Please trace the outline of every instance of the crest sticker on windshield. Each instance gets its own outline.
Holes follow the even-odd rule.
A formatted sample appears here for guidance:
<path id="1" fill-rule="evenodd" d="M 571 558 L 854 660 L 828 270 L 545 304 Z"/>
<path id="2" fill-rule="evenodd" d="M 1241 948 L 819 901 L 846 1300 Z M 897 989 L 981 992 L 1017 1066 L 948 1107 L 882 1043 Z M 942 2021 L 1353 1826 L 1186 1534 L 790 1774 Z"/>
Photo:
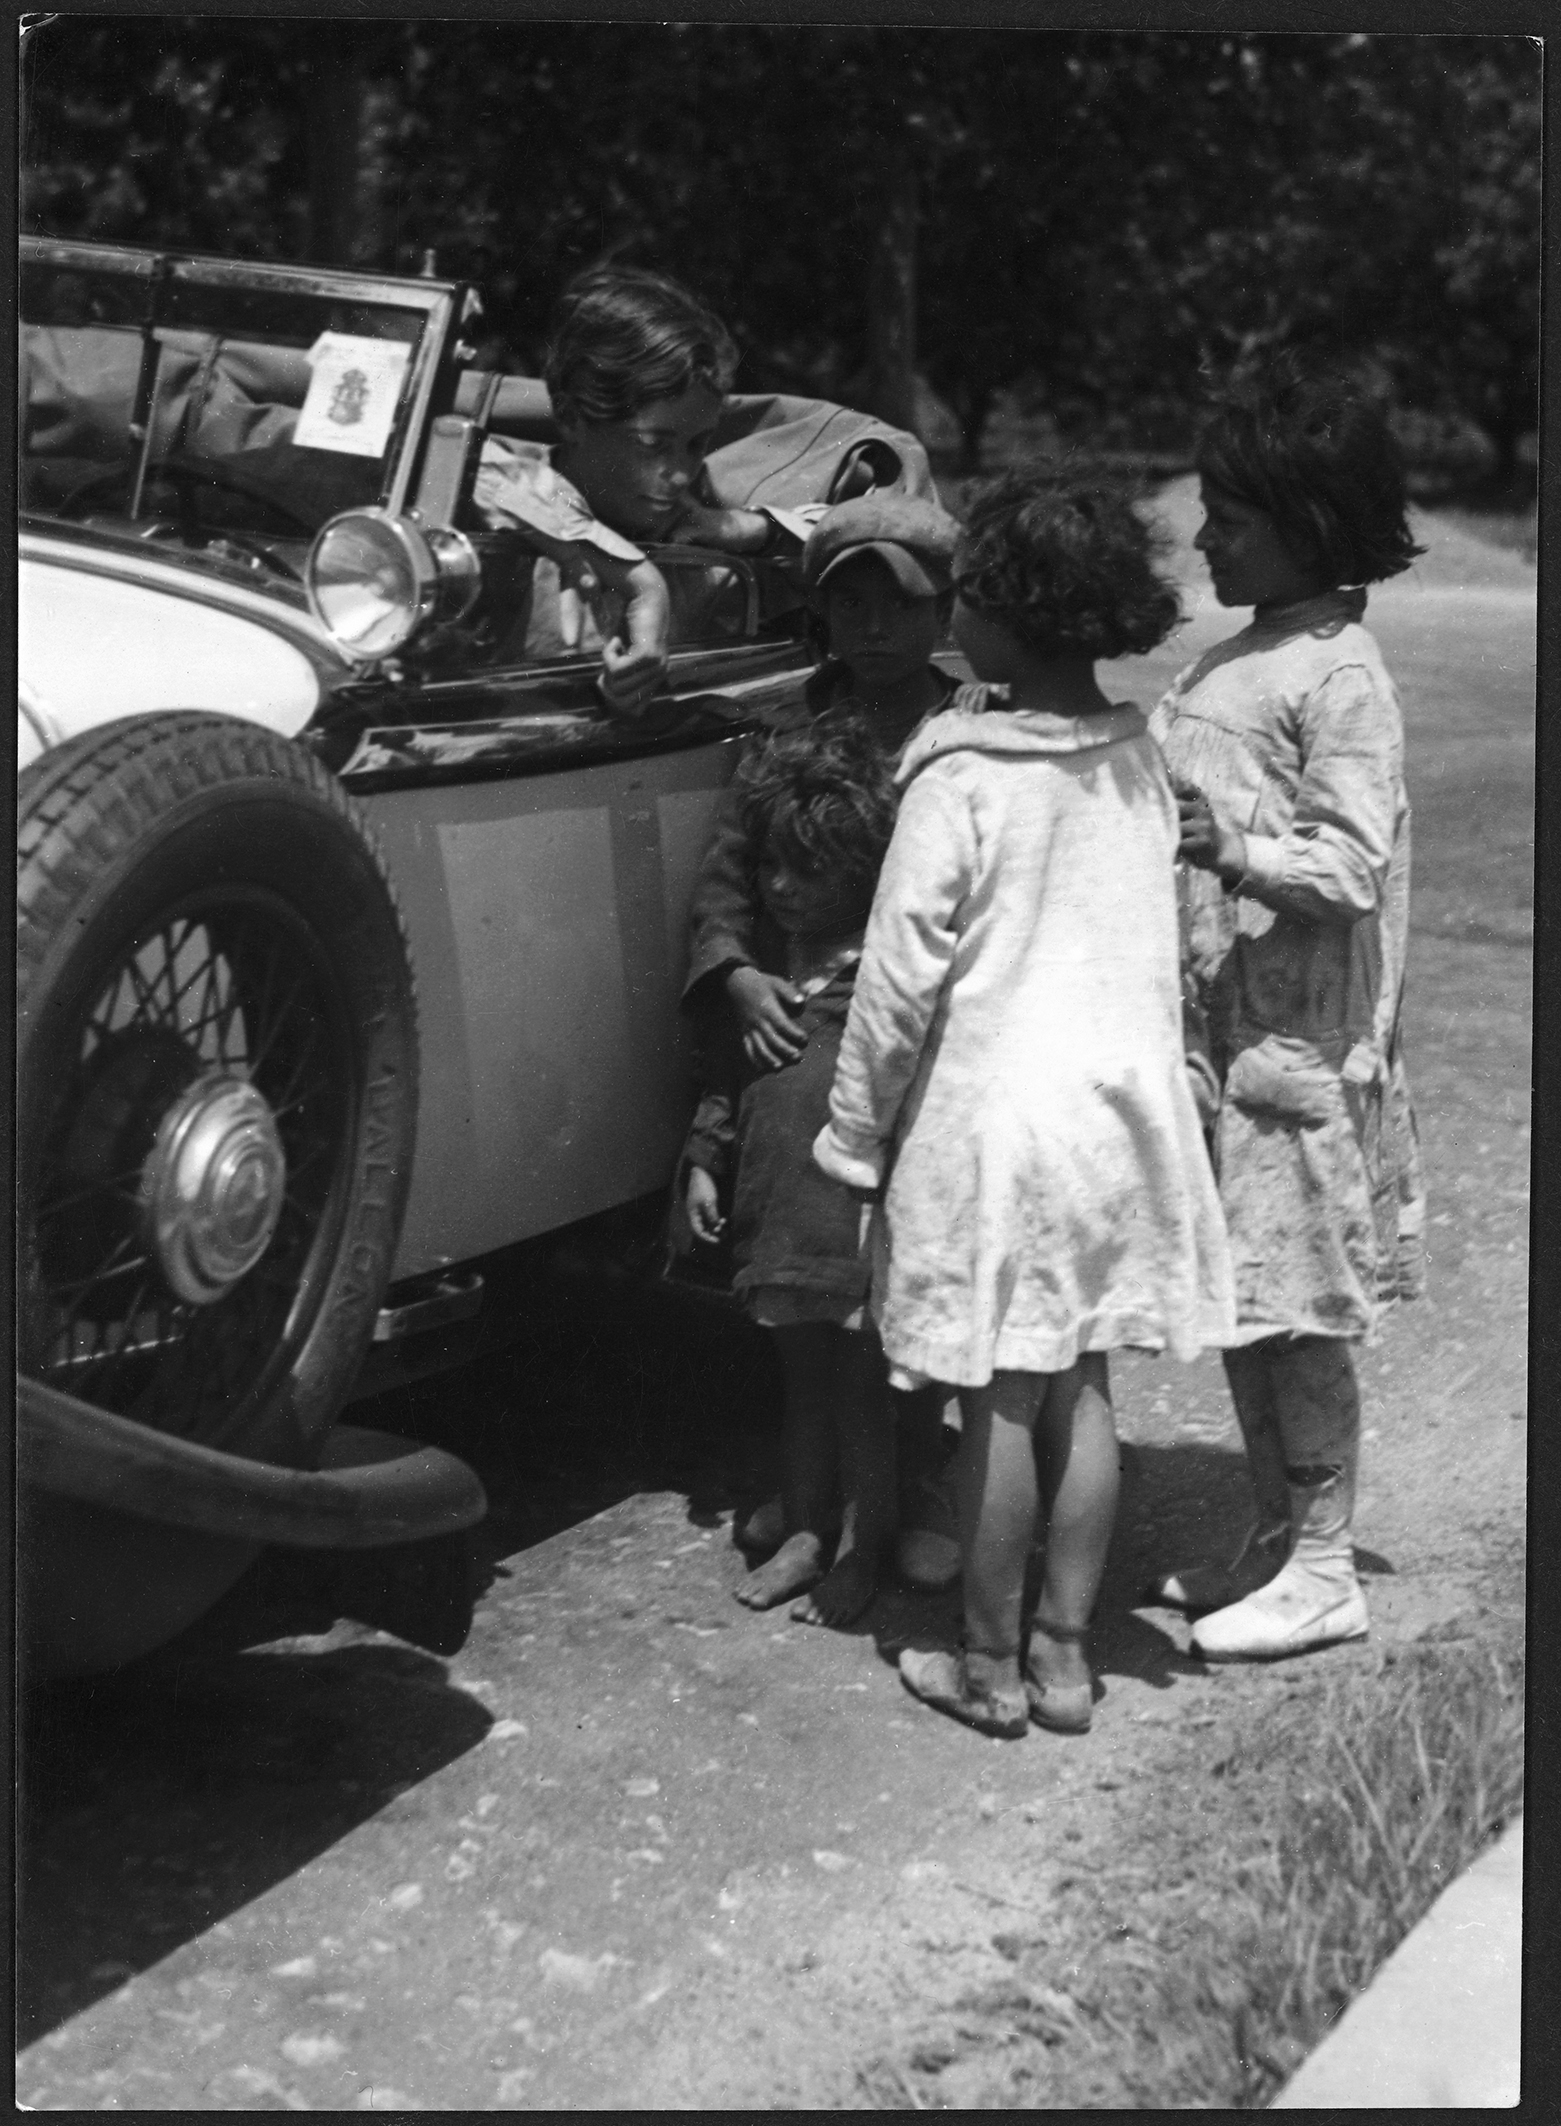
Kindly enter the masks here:
<path id="1" fill-rule="evenodd" d="M 296 446 L 370 457 L 382 456 L 390 434 L 410 353 L 407 344 L 365 336 L 327 332 L 320 335 L 309 355 L 313 367 L 310 385 L 292 439 Z"/>

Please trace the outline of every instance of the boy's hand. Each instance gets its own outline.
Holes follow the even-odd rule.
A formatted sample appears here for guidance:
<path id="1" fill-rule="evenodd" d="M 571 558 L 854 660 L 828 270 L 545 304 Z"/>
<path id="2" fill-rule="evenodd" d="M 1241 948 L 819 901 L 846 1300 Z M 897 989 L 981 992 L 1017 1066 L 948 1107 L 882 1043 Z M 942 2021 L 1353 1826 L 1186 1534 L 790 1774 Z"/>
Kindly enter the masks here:
<path id="1" fill-rule="evenodd" d="M 1196 867 L 1212 871 L 1229 884 L 1239 879 L 1246 871 L 1245 843 L 1240 831 L 1220 820 L 1205 793 L 1191 785 L 1179 784 L 1176 789 L 1180 834 L 1177 856 Z"/>
<path id="2" fill-rule="evenodd" d="M 653 646 L 626 644 L 618 637 L 603 644 L 603 667 L 598 680 L 599 691 L 609 707 L 619 714 L 638 715 L 647 707 L 662 685 L 667 670 L 666 657 Z"/>
<path id="3" fill-rule="evenodd" d="M 559 627 L 566 646 L 578 646 L 583 632 L 584 605 L 610 594 L 622 602 L 621 632 L 605 642 L 597 689 L 610 711 L 632 717 L 644 711 L 666 680 L 671 600 L 663 577 L 647 559 L 632 564 L 594 551 L 588 558 L 571 556 L 560 564 Z"/>
<path id="4" fill-rule="evenodd" d="M 750 966 L 738 966 L 726 977 L 726 990 L 738 1019 L 745 1056 L 757 1068 L 779 1069 L 795 1061 L 806 1046 L 806 1034 L 796 1022 L 795 1014 L 801 1011 L 806 1000 L 790 982 Z"/>
<path id="5" fill-rule="evenodd" d="M 771 519 L 762 512 L 732 508 L 710 507 L 689 497 L 683 501 L 680 515 L 669 532 L 670 541 L 712 547 L 726 552 L 755 553 L 768 546 L 772 528 Z"/>
<path id="6" fill-rule="evenodd" d="M 685 1196 L 685 1208 L 695 1241 L 706 1244 L 713 1244 L 718 1241 L 725 1227 L 725 1220 L 720 1211 L 717 1186 L 712 1176 L 702 1168 L 694 1167 L 689 1170 Z"/>

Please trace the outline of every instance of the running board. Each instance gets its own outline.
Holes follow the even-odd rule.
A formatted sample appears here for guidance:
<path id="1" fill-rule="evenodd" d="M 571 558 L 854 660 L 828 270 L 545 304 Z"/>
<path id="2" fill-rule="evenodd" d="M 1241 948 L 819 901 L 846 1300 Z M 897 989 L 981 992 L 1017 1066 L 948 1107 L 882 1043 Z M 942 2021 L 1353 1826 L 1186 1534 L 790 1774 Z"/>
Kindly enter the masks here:
<path id="1" fill-rule="evenodd" d="M 408 1283 L 406 1299 L 378 1310 L 372 1337 L 374 1343 L 388 1343 L 468 1319 L 480 1312 L 484 1294 L 484 1279 L 480 1272 L 442 1273 Z"/>

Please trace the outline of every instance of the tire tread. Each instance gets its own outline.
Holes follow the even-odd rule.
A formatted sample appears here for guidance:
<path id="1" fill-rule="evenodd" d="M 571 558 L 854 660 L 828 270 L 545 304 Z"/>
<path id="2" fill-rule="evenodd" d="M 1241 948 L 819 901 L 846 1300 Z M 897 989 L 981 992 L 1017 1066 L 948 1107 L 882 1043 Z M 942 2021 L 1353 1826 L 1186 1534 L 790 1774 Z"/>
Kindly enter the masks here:
<path id="1" fill-rule="evenodd" d="M 114 721 L 68 740 L 25 771 L 18 780 L 17 903 L 19 987 L 25 989 L 25 972 L 38 961 L 93 874 L 105 867 L 166 808 L 171 772 L 180 776 L 172 791 L 180 801 L 221 783 L 267 777 L 289 784 L 324 805 L 361 837 L 389 896 L 410 966 L 410 950 L 405 921 L 369 820 L 328 769 L 298 744 L 264 728 L 210 712 L 191 710 Z M 162 778 L 152 769 L 154 757 L 163 765 Z M 199 737 L 199 748 L 179 741 Z"/>

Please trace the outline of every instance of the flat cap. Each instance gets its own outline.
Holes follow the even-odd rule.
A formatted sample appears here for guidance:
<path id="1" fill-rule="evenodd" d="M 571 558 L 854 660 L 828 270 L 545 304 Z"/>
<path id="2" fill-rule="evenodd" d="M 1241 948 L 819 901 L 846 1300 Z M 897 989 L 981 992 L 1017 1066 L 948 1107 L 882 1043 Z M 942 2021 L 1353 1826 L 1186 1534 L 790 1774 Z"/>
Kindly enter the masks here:
<path id="1" fill-rule="evenodd" d="M 914 597 L 934 597 L 951 589 L 953 556 L 961 527 L 935 501 L 884 491 L 837 504 L 815 523 L 802 556 L 805 588 L 815 592 L 836 569 L 866 552 L 881 558 L 903 591 Z"/>

